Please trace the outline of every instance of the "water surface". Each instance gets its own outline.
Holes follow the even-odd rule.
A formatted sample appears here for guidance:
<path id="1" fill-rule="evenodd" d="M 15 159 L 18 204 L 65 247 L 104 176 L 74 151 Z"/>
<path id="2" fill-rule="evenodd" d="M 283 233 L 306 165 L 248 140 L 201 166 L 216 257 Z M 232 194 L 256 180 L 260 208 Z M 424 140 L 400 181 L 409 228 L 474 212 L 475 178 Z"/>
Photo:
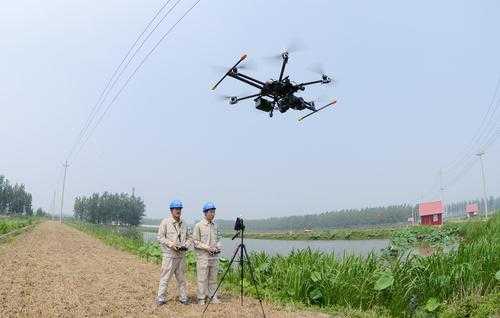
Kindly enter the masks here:
<path id="1" fill-rule="evenodd" d="M 324 252 L 333 252 L 340 257 L 345 254 L 360 255 L 365 256 L 372 252 L 378 252 L 389 245 L 389 240 L 385 239 L 355 240 L 282 240 L 256 239 L 245 239 L 245 244 L 249 253 L 253 251 L 263 251 L 271 255 L 287 255 L 293 250 L 304 249 L 308 248 Z M 233 241 L 229 238 L 221 238 L 223 248 L 222 257 L 230 258 L 240 241 L 237 239 Z M 156 233 L 143 232 L 145 241 L 152 241 L 156 240 Z"/>

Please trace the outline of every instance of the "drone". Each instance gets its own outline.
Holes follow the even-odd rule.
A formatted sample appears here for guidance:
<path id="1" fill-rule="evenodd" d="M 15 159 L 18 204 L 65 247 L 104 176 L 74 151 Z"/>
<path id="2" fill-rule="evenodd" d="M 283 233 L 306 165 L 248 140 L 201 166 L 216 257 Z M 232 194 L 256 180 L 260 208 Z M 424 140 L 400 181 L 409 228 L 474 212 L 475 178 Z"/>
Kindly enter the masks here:
<path id="1" fill-rule="evenodd" d="M 246 54 L 242 55 L 238 61 L 232 66 L 212 88 L 214 91 L 226 77 L 231 77 L 256 88 L 260 90 L 258 93 L 242 97 L 232 96 L 228 96 L 229 104 L 233 105 L 241 101 L 253 98 L 256 109 L 269 113 L 269 117 L 273 117 L 273 112 L 277 109 L 280 113 L 284 113 L 291 109 L 300 111 L 305 110 L 311 111 L 307 115 L 303 116 L 298 119 L 300 121 L 330 106 L 335 105 L 337 101 L 334 100 L 319 108 L 316 108 L 314 101 L 306 101 L 304 98 L 294 95 L 300 91 L 304 91 L 307 86 L 315 84 L 327 84 L 332 82 L 331 78 L 324 74 L 321 74 L 321 79 L 316 81 L 304 82 L 296 84 L 289 79 L 289 76 L 284 76 L 286 66 L 289 59 L 289 52 L 285 49 L 280 55 L 282 62 L 279 78 L 266 81 L 261 81 L 240 72 L 238 66 L 247 58 Z"/>

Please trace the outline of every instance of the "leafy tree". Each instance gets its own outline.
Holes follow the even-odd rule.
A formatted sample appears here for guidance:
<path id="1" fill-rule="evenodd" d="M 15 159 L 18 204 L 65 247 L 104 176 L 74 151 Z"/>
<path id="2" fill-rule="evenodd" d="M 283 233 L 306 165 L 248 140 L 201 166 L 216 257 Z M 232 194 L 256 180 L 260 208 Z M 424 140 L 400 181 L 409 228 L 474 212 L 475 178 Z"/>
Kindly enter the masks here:
<path id="1" fill-rule="evenodd" d="M 119 194 L 117 193 L 113 194 L 108 192 L 101 193 L 103 194 L 95 193 L 88 197 L 83 196 L 75 198 L 74 209 L 74 216 L 78 219 L 87 222 L 98 224 L 136 225 L 140 225 L 145 209 L 145 205 L 142 199 L 137 196 L 133 196 L 123 193 Z"/>
<path id="2" fill-rule="evenodd" d="M 49 217 L 49 214 L 46 212 L 40 207 L 36 210 L 35 216 L 36 215 L 38 217 Z"/>
<path id="3" fill-rule="evenodd" d="M 9 182 L 4 176 L 0 175 L 0 214 L 27 215 L 33 215 L 32 206 L 32 195 L 26 191 L 24 184 L 16 184 L 12 186 Z"/>

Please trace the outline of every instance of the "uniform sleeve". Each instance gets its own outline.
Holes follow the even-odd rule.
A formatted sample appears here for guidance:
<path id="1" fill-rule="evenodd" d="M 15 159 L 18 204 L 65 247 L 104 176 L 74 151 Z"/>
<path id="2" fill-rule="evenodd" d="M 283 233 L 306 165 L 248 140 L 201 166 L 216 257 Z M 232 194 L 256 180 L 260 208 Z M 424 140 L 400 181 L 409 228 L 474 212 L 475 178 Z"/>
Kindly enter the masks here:
<path id="1" fill-rule="evenodd" d="M 167 225 L 166 220 L 163 220 L 160 224 L 158 231 L 157 238 L 157 239 L 160 244 L 169 248 L 173 248 L 173 247 L 175 244 L 175 242 L 168 240 L 166 236 L 167 232 L 167 228 L 168 224 Z"/>
<path id="2" fill-rule="evenodd" d="M 217 224 L 215 230 L 216 234 L 215 232 L 216 236 L 215 234 L 216 240 L 216 247 L 220 252 L 222 249 L 222 243 L 220 239 L 222 235 L 221 234 L 218 229 L 218 228 Z"/>
<path id="3" fill-rule="evenodd" d="M 189 248 L 194 245 L 193 244 L 192 233 L 191 228 L 186 226 L 186 233 L 185 246 Z"/>
<path id="4" fill-rule="evenodd" d="M 200 223 L 197 223 L 194 228 L 192 236 L 192 239 L 194 246 L 195 249 L 199 249 L 208 251 L 210 249 L 208 245 L 203 243 L 201 240 L 201 230 L 199 224 Z"/>

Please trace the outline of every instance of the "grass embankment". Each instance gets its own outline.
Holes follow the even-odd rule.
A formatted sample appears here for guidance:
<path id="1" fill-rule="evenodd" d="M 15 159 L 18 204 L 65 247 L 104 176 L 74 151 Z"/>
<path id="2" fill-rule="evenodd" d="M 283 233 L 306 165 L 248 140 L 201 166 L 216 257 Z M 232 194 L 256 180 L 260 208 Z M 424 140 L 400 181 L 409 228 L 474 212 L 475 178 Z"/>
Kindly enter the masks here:
<path id="1" fill-rule="evenodd" d="M 393 239 L 395 249 L 379 256 L 348 256 L 338 259 L 334 255 L 308 250 L 296 251 L 286 256 L 270 256 L 263 253 L 256 253 L 251 256 L 260 291 L 266 299 L 288 304 L 319 307 L 327 312 L 364 317 L 394 316 L 399 317 L 486 317 L 499 314 L 500 302 L 500 213 L 486 221 L 475 220 L 456 227 L 446 226 L 441 229 L 413 228 L 395 232 Z M 156 262 L 161 262 L 161 251 L 156 243 L 145 243 L 138 237 L 128 238 L 131 234 L 117 232 L 103 227 L 76 223 L 77 228 L 90 233 L 110 244 Z M 438 249 L 429 256 L 403 256 L 405 250 L 422 242 L 440 242 L 459 242 L 458 247 L 448 252 Z M 228 274 L 225 288 L 239 289 L 239 271 L 234 267 Z M 251 285 L 251 278 L 247 269 L 244 279 L 245 290 L 255 296 L 255 292 Z M 190 254 L 188 263 L 190 269 L 194 269 L 195 258 Z M 227 260 L 221 260 L 221 271 L 227 268 Z"/>
<path id="2" fill-rule="evenodd" d="M 333 255 L 308 250 L 296 251 L 287 256 L 269 256 L 263 253 L 254 254 L 252 259 L 257 279 L 265 297 L 285 302 L 296 302 L 328 308 L 332 311 L 339 307 L 346 307 L 376 311 L 378 315 L 402 316 L 487 317 L 494 314 L 500 307 L 500 215 L 498 214 L 487 222 L 477 221 L 467 223 L 455 228 L 445 227 L 441 230 L 420 228 L 403 230 L 395 235 L 394 240 L 420 241 L 443 242 L 447 240 L 461 242 L 457 248 L 446 253 L 439 249 L 429 256 L 414 255 L 406 259 L 401 252 L 394 255 L 384 254 L 380 256 L 371 255 L 367 257 L 349 256 L 339 259 Z M 229 276 L 230 285 L 237 286 L 239 272 L 235 269 Z M 246 271 L 245 285 L 250 286 L 251 278 Z"/>
<path id="3" fill-rule="evenodd" d="M 34 223 L 36 219 L 32 218 L 8 217 L 3 217 L 5 218 L 0 218 L 0 236 L 2 236 L 17 230 L 21 229 L 30 225 Z"/>
<path id="4" fill-rule="evenodd" d="M 245 233 L 245 237 L 249 238 L 258 239 L 292 240 L 350 240 L 373 239 L 387 239 L 402 228 L 394 227 L 389 227 L 385 228 L 381 227 L 382 228 L 363 228 L 343 229 L 321 230 L 314 230 L 310 232 L 253 232 Z M 235 233 L 224 233 L 224 237 L 232 237 Z"/>

